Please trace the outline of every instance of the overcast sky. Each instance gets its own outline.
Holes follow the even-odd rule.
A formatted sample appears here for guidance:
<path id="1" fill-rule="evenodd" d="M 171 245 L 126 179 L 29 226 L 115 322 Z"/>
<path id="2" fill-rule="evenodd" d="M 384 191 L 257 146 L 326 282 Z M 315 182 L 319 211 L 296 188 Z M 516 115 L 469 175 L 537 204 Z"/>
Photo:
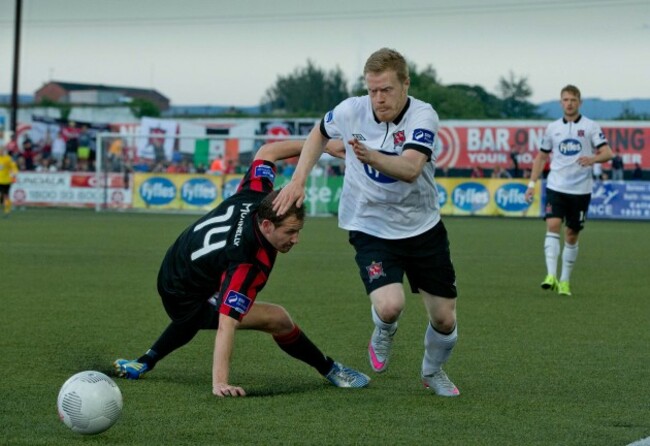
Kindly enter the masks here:
<path id="1" fill-rule="evenodd" d="M 510 73 L 527 78 L 533 90 L 532 102 L 558 99 L 560 88 L 570 82 L 580 87 L 584 97 L 610 99 L 650 98 L 650 0 L 336 0 L 320 1 L 298 0 L 23 0 L 19 91 L 29 95 L 49 80 L 153 88 L 170 98 L 174 105 L 256 105 L 278 78 L 306 65 L 308 58 L 325 71 L 340 67 L 350 84 L 361 74 L 366 56 L 384 45 L 398 50 L 421 69 L 431 64 L 444 84 L 461 83 L 481 86 L 495 94 L 499 78 Z M 0 93 L 11 93 L 15 0 L 0 0 Z"/>

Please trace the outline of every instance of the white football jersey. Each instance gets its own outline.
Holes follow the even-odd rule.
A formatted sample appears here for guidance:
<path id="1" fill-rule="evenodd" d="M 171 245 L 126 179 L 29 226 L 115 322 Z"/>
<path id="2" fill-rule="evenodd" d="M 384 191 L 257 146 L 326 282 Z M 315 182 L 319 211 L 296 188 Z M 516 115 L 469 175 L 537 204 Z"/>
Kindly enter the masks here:
<path id="1" fill-rule="evenodd" d="M 578 195 L 592 193 L 592 166 L 583 167 L 578 164 L 578 159 L 582 156 L 592 156 L 598 148 L 608 143 L 599 125 L 590 119 L 580 115 L 575 122 L 570 122 L 562 118 L 555 121 L 547 126 L 540 148 L 541 150 L 551 154 L 550 172 L 547 179 L 547 187 L 555 191 Z"/>
<path id="2" fill-rule="evenodd" d="M 327 114 L 321 122 L 320 132 L 327 138 L 344 140 L 346 150 L 344 183 L 339 206 L 339 227 L 348 230 L 355 230 L 386 239 L 402 239 L 418 235 L 433 227 L 440 219 L 438 195 L 434 180 L 435 160 L 434 145 L 439 126 L 438 117 L 432 106 L 409 96 L 404 111 L 392 122 L 379 122 L 373 113 L 370 97 L 366 96 L 348 98 Z M 355 138 L 371 150 L 378 150 L 387 155 L 400 156 L 404 150 L 417 150 L 430 157 L 418 179 L 411 183 L 396 180 L 376 170 L 358 160 L 347 141 Z"/>

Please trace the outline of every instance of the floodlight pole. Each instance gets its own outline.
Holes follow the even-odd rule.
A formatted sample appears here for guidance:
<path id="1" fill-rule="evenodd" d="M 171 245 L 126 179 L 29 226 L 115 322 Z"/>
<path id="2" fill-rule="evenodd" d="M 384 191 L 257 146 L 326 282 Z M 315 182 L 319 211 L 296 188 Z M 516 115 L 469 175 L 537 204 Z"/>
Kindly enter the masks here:
<path id="1" fill-rule="evenodd" d="M 16 0 L 14 33 L 14 47 L 13 70 L 13 76 L 11 100 L 11 134 L 16 135 L 17 124 L 18 98 L 19 61 L 20 57 L 21 11 L 22 13 L 22 0 Z"/>

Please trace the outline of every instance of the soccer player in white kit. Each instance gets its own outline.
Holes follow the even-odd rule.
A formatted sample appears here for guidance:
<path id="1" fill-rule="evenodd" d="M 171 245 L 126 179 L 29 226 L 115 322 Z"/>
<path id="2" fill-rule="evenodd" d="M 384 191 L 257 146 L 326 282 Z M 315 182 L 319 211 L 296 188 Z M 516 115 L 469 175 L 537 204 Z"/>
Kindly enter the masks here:
<path id="1" fill-rule="evenodd" d="M 579 233 L 583 229 L 591 197 L 593 179 L 592 170 L 594 164 L 606 162 L 613 158 L 613 153 L 599 125 L 588 118 L 580 114 L 581 96 L 579 89 L 572 85 L 567 85 L 561 91 L 561 104 L 564 116 L 547 126 L 540 149 L 534 161 L 529 184 L 525 196 L 528 201 L 532 201 L 535 192 L 534 187 L 550 155 L 551 159 L 550 170 L 546 184 L 545 218 L 547 227 L 544 245 L 547 275 L 541 284 L 541 288 L 556 291 L 561 295 L 570 296 L 570 276 L 578 255 L 578 243 Z M 560 233 L 563 220 L 565 224 L 564 248 L 560 249 Z M 561 274 L 558 282 L 557 269 L 560 252 L 562 260 Z"/>
<path id="2" fill-rule="evenodd" d="M 371 301 L 371 314 L 375 327 L 368 346 L 370 365 L 378 373 L 386 370 L 399 317 L 405 307 L 405 294 L 402 283 L 405 273 L 412 292 L 421 294 L 429 318 L 424 337 L 424 354 L 421 372 L 423 386 L 439 395 L 452 397 L 459 395 L 459 391 L 442 369 L 457 342 L 456 312 L 456 278 L 451 260 L 446 229 L 441 221 L 437 190 L 434 182 L 435 158 L 434 145 L 439 126 L 438 117 L 432 106 L 407 95 L 410 82 L 407 63 L 401 53 L 383 47 L 371 55 L 365 64 L 364 73 L 368 95 L 346 99 L 327 114 L 308 136 L 292 179 L 280 192 L 274 203 L 274 208 L 280 215 L 294 203 L 301 205 L 305 197 L 305 185 L 309 174 L 330 139 L 341 139 L 345 144 L 345 174 L 339 209 L 339 226 L 349 231 L 349 240 L 355 249 L 360 275 Z"/>

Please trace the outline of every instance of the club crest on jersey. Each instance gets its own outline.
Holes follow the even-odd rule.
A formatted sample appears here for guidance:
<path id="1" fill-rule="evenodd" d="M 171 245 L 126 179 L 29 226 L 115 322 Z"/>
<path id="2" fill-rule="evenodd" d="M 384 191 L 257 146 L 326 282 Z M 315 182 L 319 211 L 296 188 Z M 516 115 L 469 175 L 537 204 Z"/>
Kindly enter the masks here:
<path id="1" fill-rule="evenodd" d="M 267 178 L 272 181 L 274 180 L 275 176 L 273 170 L 270 166 L 266 165 L 257 165 L 254 171 L 254 178 Z"/>
<path id="2" fill-rule="evenodd" d="M 577 136 L 580 137 L 584 137 L 585 135 L 585 131 L 581 129 L 579 131 L 578 129 Z"/>
<path id="3" fill-rule="evenodd" d="M 401 147 L 404 143 L 406 139 L 405 134 L 403 130 L 399 130 L 401 131 L 394 132 L 393 135 L 394 146 L 397 147 Z"/>
<path id="4" fill-rule="evenodd" d="M 252 303 L 251 299 L 244 295 L 233 290 L 230 290 L 224 300 L 224 305 L 228 306 L 236 311 L 241 314 L 246 314 L 248 311 Z"/>
<path id="5" fill-rule="evenodd" d="M 433 147 L 434 139 L 434 133 L 427 129 L 423 129 L 419 128 L 414 130 L 412 136 L 413 140 Z"/>
<path id="6" fill-rule="evenodd" d="M 377 262 L 373 261 L 369 266 L 365 266 L 368 273 L 369 280 L 370 284 L 372 281 L 386 276 L 383 270 L 382 262 Z"/>
<path id="7" fill-rule="evenodd" d="M 352 136 L 359 141 L 366 141 L 366 139 L 362 134 L 358 133 L 353 133 Z"/>

